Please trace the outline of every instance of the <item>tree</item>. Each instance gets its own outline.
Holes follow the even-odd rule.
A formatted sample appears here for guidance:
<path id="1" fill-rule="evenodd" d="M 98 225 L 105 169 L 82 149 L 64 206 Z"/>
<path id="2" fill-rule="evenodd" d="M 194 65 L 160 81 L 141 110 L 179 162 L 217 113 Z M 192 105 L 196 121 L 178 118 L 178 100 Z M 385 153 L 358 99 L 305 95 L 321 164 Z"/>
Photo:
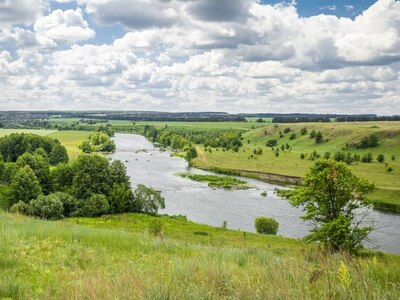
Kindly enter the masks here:
<path id="1" fill-rule="evenodd" d="M 89 198 L 93 194 L 101 194 L 108 195 L 112 185 L 110 178 L 109 162 L 107 158 L 96 154 L 81 154 L 75 162 L 73 166 L 74 174 L 72 187 L 74 196 L 79 199 L 85 199 Z"/>
<path id="2" fill-rule="evenodd" d="M 65 192 L 71 192 L 72 188 L 74 175 L 74 171 L 71 165 L 67 164 L 59 164 L 53 168 L 50 175 L 52 182 L 52 187 L 54 191 Z"/>
<path id="3" fill-rule="evenodd" d="M 312 130 L 310 134 L 310 138 L 312 139 L 315 138 L 316 134 L 316 131 L 314 130 Z"/>
<path id="4" fill-rule="evenodd" d="M 365 163 L 369 163 L 372 162 L 373 158 L 372 153 L 369 152 L 369 153 L 364 154 L 361 159 L 361 161 Z"/>
<path id="5" fill-rule="evenodd" d="M 66 148 L 60 144 L 56 143 L 52 148 L 51 152 L 49 156 L 50 163 L 53 165 L 56 165 L 60 163 L 66 163 L 70 160 L 69 159 Z"/>
<path id="6" fill-rule="evenodd" d="M 115 183 L 112 188 L 109 195 L 108 200 L 110 207 L 110 213 L 116 213 L 135 212 L 135 207 L 134 196 L 131 188 L 129 183 L 124 182 L 119 183 Z"/>
<path id="7" fill-rule="evenodd" d="M 64 210 L 63 208 L 63 204 L 55 194 L 51 194 L 46 196 L 42 195 L 35 199 L 30 202 L 30 204 L 33 210 L 33 215 L 40 218 L 52 220 L 58 220 L 63 218 L 63 214 Z"/>
<path id="8" fill-rule="evenodd" d="M 28 165 L 19 169 L 14 176 L 11 182 L 10 186 L 11 204 L 21 201 L 25 203 L 29 203 L 29 201 L 36 198 L 43 193 L 39 182 L 34 172 Z"/>
<path id="9" fill-rule="evenodd" d="M 186 155 L 186 160 L 188 161 L 189 165 L 191 165 L 191 161 L 198 156 L 197 151 L 195 147 L 191 147 L 187 150 Z"/>
<path id="10" fill-rule="evenodd" d="M 130 184 L 130 178 L 127 174 L 127 170 L 125 165 L 119 160 L 114 160 L 110 165 L 110 172 L 111 180 L 114 184 L 119 183 L 117 184 L 123 183 Z"/>
<path id="11" fill-rule="evenodd" d="M 103 215 L 108 213 L 109 211 L 109 205 L 107 200 L 105 196 L 101 194 L 93 194 L 87 199 L 81 199 L 79 203 L 79 208 L 76 212 L 76 215 L 81 216 L 90 217 L 94 217 Z"/>
<path id="12" fill-rule="evenodd" d="M 302 136 L 303 135 L 306 135 L 308 131 L 306 127 L 302 128 L 300 132 Z"/>
<path id="13" fill-rule="evenodd" d="M 160 192 L 141 184 L 140 183 L 134 191 L 135 207 L 135 211 L 150 214 L 156 214 L 160 208 L 163 209 L 165 208 L 165 201 Z"/>
<path id="14" fill-rule="evenodd" d="M 372 226 L 361 227 L 361 222 L 366 215 L 370 210 L 366 200 L 366 195 L 374 190 L 374 185 L 354 175 L 348 167 L 343 163 L 330 160 L 317 161 L 303 179 L 303 186 L 299 188 L 295 194 L 290 200 L 292 205 L 297 206 L 302 206 L 306 213 L 302 218 L 312 223 L 314 227 L 306 238 L 309 241 L 318 241 L 323 243 L 327 249 L 335 251 L 340 250 L 355 251 L 362 246 L 362 242 L 372 230 Z M 363 210 L 364 214 L 360 215 Z"/>
<path id="15" fill-rule="evenodd" d="M 377 159 L 377 161 L 381 163 L 385 161 L 385 158 L 383 154 L 379 154 L 376 159 Z"/>
<path id="16" fill-rule="evenodd" d="M 323 136 L 321 132 L 317 132 L 319 133 L 316 133 L 315 138 L 315 142 L 318 144 L 322 142 L 323 140 Z"/>
<path id="17" fill-rule="evenodd" d="M 279 224 L 276 220 L 272 218 L 263 217 L 259 217 L 255 219 L 255 227 L 257 232 L 263 234 L 277 234 L 279 226 Z"/>

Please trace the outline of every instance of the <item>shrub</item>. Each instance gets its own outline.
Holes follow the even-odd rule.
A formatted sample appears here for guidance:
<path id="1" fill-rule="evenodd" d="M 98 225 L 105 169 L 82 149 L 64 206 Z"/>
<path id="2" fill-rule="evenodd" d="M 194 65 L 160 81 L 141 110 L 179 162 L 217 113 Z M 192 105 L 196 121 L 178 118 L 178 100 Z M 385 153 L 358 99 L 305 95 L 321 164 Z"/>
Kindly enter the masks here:
<path id="1" fill-rule="evenodd" d="M 165 201 L 160 192 L 153 189 L 144 185 L 139 184 L 135 190 L 134 189 L 135 209 L 136 211 L 148 214 L 156 214 L 160 208 L 163 209 L 165 208 Z"/>
<path id="2" fill-rule="evenodd" d="M 12 213 L 16 213 L 30 216 L 31 215 L 33 214 L 33 210 L 31 206 L 28 204 L 22 201 L 20 201 L 11 206 L 10 211 Z"/>
<path id="3" fill-rule="evenodd" d="M 322 142 L 323 140 L 323 136 L 321 132 L 318 132 L 315 136 L 315 141 L 317 144 Z"/>
<path id="4" fill-rule="evenodd" d="M 372 154 L 370 152 L 365 154 L 364 154 L 361 159 L 361 161 L 365 163 L 369 163 L 372 162 L 373 158 Z"/>
<path id="5" fill-rule="evenodd" d="M 349 165 L 351 165 L 353 162 L 353 156 L 352 158 L 351 153 L 348 152 L 344 160 L 345 163 Z"/>
<path id="6" fill-rule="evenodd" d="M 303 135 L 306 135 L 308 131 L 306 127 L 302 128 L 300 132 L 302 136 Z"/>
<path id="7" fill-rule="evenodd" d="M 261 196 L 266 197 L 267 196 L 267 192 L 265 191 L 261 193 Z"/>
<path id="8" fill-rule="evenodd" d="M 316 134 L 316 131 L 314 130 L 312 130 L 310 134 L 310 138 L 312 139 L 315 138 Z"/>
<path id="9" fill-rule="evenodd" d="M 303 161 L 305 157 L 305 154 L 301 153 L 300 156 L 300 157 Z"/>
<path id="10" fill-rule="evenodd" d="M 290 135 L 292 136 L 289 137 L 290 140 L 292 140 L 296 139 L 297 135 L 294 133 Z"/>
<path id="11" fill-rule="evenodd" d="M 75 215 L 89 217 L 94 217 L 103 215 L 109 212 L 109 204 L 105 196 L 101 194 L 93 194 L 91 197 L 85 200 L 80 200 L 80 204 L 78 209 Z"/>
<path id="12" fill-rule="evenodd" d="M 329 152 L 325 152 L 323 157 L 325 158 L 323 159 L 329 159 L 331 157 L 331 153 Z"/>
<path id="13" fill-rule="evenodd" d="M 150 234 L 154 236 L 158 236 L 162 237 L 164 233 L 164 226 L 160 219 L 154 219 L 149 223 L 148 228 L 148 230 Z"/>
<path id="14" fill-rule="evenodd" d="M 395 161 L 395 156 L 393 154 L 391 157 L 392 162 L 393 161 Z"/>
<path id="15" fill-rule="evenodd" d="M 386 170 L 387 173 L 389 174 L 393 172 L 394 170 L 390 165 Z"/>
<path id="16" fill-rule="evenodd" d="M 346 156 L 344 152 L 335 152 L 334 156 L 334 160 L 338 162 L 343 161 L 345 160 Z"/>
<path id="17" fill-rule="evenodd" d="M 290 129 L 292 128 L 288 127 L 286 128 L 285 128 L 283 132 L 285 133 L 283 134 L 286 134 L 292 130 Z"/>
<path id="18" fill-rule="evenodd" d="M 78 200 L 74 197 L 66 193 L 61 192 L 57 192 L 53 194 L 50 194 L 60 200 L 63 205 L 64 212 L 64 216 L 68 217 L 69 216 L 73 215 L 73 213 L 77 210 L 78 206 Z"/>
<path id="19" fill-rule="evenodd" d="M 33 210 L 33 215 L 40 218 L 54 220 L 63 219 L 63 203 L 59 200 L 57 196 L 53 194 L 46 196 L 40 196 L 36 199 L 31 201 L 30 204 Z"/>
<path id="20" fill-rule="evenodd" d="M 267 147 L 273 147 L 277 145 L 277 140 L 275 139 L 270 139 L 272 140 L 268 140 L 266 144 Z"/>
<path id="21" fill-rule="evenodd" d="M 275 219 L 266 217 L 259 217 L 255 219 L 255 227 L 257 232 L 263 234 L 277 234 L 279 226 L 279 224 Z"/>
<path id="22" fill-rule="evenodd" d="M 378 162 L 382 163 L 385 159 L 384 155 L 383 154 L 379 154 L 376 159 L 377 159 Z"/>
<path id="23" fill-rule="evenodd" d="M 277 157 L 279 157 L 279 152 L 277 150 L 275 153 L 276 158 Z"/>

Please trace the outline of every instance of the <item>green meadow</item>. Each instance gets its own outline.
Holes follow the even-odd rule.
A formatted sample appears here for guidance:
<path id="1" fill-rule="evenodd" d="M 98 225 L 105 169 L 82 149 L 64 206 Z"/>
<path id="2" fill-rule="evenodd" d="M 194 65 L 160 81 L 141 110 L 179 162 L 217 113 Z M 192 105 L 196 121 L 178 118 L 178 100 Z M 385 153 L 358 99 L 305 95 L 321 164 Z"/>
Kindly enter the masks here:
<path id="1" fill-rule="evenodd" d="M 39 135 L 44 136 L 48 135 L 52 133 L 57 132 L 56 130 L 43 130 L 25 129 L 5 129 L 1 128 L 0 131 L 0 137 L 2 137 L 8 135 L 12 133 L 30 133 Z"/>
<path id="2" fill-rule="evenodd" d="M 0 256 L 0 298 L 17 299 L 294 299 L 396 299 L 400 292 L 400 257 L 376 252 L 365 252 L 361 257 L 350 257 L 344 254 L 324 255 L 313 245 L 305 245 L 300 241 L 273 236 L 246 233 L 201 225 L 186 221 L 181 217 L 153 217 L 144 215 L 132 214 L 89 219 L 84 218 L 61 221 L 47 221 L 0 213 L 0 252 L 8 254 Z M 149 234 L 148 227 L 155 219 L 162 222 L 164 230 L 158 237 Z"/>

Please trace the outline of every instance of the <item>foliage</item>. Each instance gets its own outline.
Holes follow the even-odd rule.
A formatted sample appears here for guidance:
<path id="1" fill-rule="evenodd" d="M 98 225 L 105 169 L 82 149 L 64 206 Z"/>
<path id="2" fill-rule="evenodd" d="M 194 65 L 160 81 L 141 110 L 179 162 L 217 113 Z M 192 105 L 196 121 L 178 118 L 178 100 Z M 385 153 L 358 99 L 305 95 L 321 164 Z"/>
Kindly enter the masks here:
<path id="1" fill-rule="evenodd" d="M 82 143 L 79 147 L 82 151 L 86 153 L 97 152 L 111 152 L 115 151 L 115 145 L 114 141 L 111 140 L 110 136 L 103 132 L 99 131 L 89 136 L 88 140 Z"/>
<path id="2" fill-rule="evenodd" d="M 259 217 L 255 219 L 255 227 L 257 232 L 263 234 L 277 234 L 279 226 L 279 224 L 275 219 L 266 217 Z"/>
<path id="3" fill-rule="evenodd" d="M 108 200 L 110 207 L 110 213 L 116 213 L 135 212 L 137 208 L 136 207 L 135 199 L 131 188 L 129 183 L 125 182 L 119 183 L 114 183 L 109 195 Z"/>
<path id="4" fill-rule="evenodd" d="M 65 192 L 72 192 L 72 188 L 74 175 L 74 171 L 73 167 L 69 164 L 59 164 L 51 170 L 50 176 L 51 178 L 53 189 L 54 191 Z"/>
<path id="5" fill-rule="evenodd" d="M 201 174 L 183 173 L 178 175 L 184 178 L 188 178 L 194 181 L 205 182 L 207 182 L 209 187 L 217 187 L 227 189 L 246 189 L 250 188 L 250 187 L 247 182 L 239 179 L 227 176 L 207 175 Z"/>
<path id="6" fill-rule="evenodd" d="M 361 228 L 358 220 L 355 215 L 355 210 L 359 209 L 367 208 L 366 195 L 374 189 L 374 186 L 365 180 L 358 177 L 352 174 L 351 170 L 342 163 L 329 160 L 317 161 L 303 179 L 303 186 L 298 191 L 290 200 L 293 206 L 302 206 L 307 213 L 301 218 L 313 222 L 314 227 L 306 238 L 309 241 L 319 241 L 323 243 L 328 250 L 338 250 L 355 251 L 362 246 L 362 242 L 372 229 L 371 227 L 367 227 Z"/>
<path id="7" fill-rule="evenodd" d="M 63 205 L 63 215 L 66 217 L 72 216 L 74 213 L 78 208 L 78 202 L 76 198 L 67 193 L 60 192 L 56 192 L 50 195 L 55 199 L 58 199 Z"/>
<path id="8" fill-rule="evenodd" d="M 275 139 L 270 139 L 272 140 L 268 140 L 266 144 L 267 147 L 275 147 L 277 144 L 277 140 Z"/>
<path id="9" fill-rule="evenodd" d="M 372 154 L 371 152 L 367 152 L 369 153 L 364 154 L 361 159 L 362 162 L 367 163 L 368 163 L 372 162 L 373 158 Z"/>
<path id="10" fill-rule="evenodd" d="M 375 147 L 379 145 L 379 141 L 378 137 L 374 134 L 369 134 L 371 135 L 362 138 L 360 142 L 355 146 L 358 148 L 359 148 L 363 149 L 371 147 Z"/>
<path id="11" fill-rule="evenodd" d="M 87 199 L 79 199 L 78 206 L 78 208 L 74 215 L 79 216 L 90 217 L 94 217 L 103 215 L 108 213 L 110 207 L 108 202 L 105 196 L 101 194 L 93 194 Z"/>
<path id="12" fill-rule="evenodd" d="M 161 220 L 156 218 L 149 223 L 148 230 L 151 235 L 155 236 L 162 237 L 164 233 L 164 226 Z"/>
<path id="13" fill-rule="evenodd" d="M 38 198 L 31 201 L 30 204 L 33 210 L 33 215 L 37 217 L 45 219 L 54 220 L 62 219 L 64 210 L 63 208 L 63 204 L 60 200 L 58 196 L 54 194 L 51 194 L 46 196 L 44 195 L 39 196 Z"/>
<path id="14" fill-rule="evenodd" d="M 57 144 L 53 145 L 52 149 L 49 156 L 49 160 L 52 165 L 56 165 L 60 163 L 68 163 L 69 159 L 66 148 L 60 144 L 55 143 Z"/>
<path id="15" fill-rule="evenodd" d="M 197 151 L 195 147 L 190 147 L 186 152 L 186 159 L 189 163 L 190 166 L 192 160 L 198 156 Z"/>
<path id="16" fill-rule="evenodd" d="M 381 163 L 385 161 L 385 158 L 383 154 L 379 154 L 376 159 L 377 161 Z"/>
<path id="17" fill-rule="evenodd" d="M 10 211 L 11 213 L 15 213 L 29 216 L 32 215 L 33 215 L 33 210 L 30 204 L 26 203 L 22 201 L 19 201 L 11 206 Z"/>
<path id="18" fill-rule="evenodd" d="M 10 186 L 10 192 L 11 204 L 17 203 L 17 202 L 21 201 L 25 203 L 29 203 L 29 201 L 36 198 L 43 193 L 39 182 L 36 176 L 32 170 L 28 165 L 19 169 L 13 177 Z"/>
<path id="19" fill-rule="evenodd" d="M 323 136 L 321 132 L 317 132 L 315 136 L 315 142 L 318 144 L 322 142 L 323 142 Z"/>
<path id="20" fill-rule="evenodd" d="M 139 184 L 132 194 L 134 194 L 135 204 L 136 211 L 148 214 L 156 214 L 160 208 L 163 209 L 165 208 L 165 201 L 160 192 L 153 189 L 154 188 L 146 187 L 145 185 Z"/>
<path id="21" fill-rule="evenodd" d="M 342 260 L 340 263 L 340 265 L 338 271 L 338 278 L 341 283 L 348 289 L 350 288 L 352 281 L 350 276 L 348 267 L 346 265 Z"/>
<path id="22" fill-rule="evenodd" d="M 109 163 L 108 159 L 100 155 L 96 154 L 82 154 L 75 162 L 73 165 L 74 176 L 73 179 L 72 189 L 75 197 L 79 199 L 85 199 L 89 198 L 93 194 L 101 194 L 108 195 L 112 185 L 110 181 L 110 174 Z"/>

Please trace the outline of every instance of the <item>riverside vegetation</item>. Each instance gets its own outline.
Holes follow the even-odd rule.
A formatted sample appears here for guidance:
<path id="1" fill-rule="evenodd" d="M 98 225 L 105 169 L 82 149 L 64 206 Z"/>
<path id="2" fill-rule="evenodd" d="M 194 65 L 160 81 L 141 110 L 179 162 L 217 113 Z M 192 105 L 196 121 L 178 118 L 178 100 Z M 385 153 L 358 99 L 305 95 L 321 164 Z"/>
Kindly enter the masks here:
<path id="1" fill-rule="evenodd" d="M 192 223 L 181 216 L 156 216 L 152 207 L 163 207 L 161 195 L 149 193 L 147 186 L 128 193 L 125 188 L 117 195 L 128 195 L 128 204 L 132 204 L 144 195 L 143 211 L 153 215 L 135 213 L 108 215 L 110 210 L 99 213 L 100 217 L 86 217 L 78 212 L 63 220 L 49 221 L 31 218 L 18 214 L 0 213 L 0 234 L 2 238 L 0 252 L 9 254 L 0 256 L 0 296 L 8 298 L 84 298 L 91 299 L 112 298 L 171 299 L 184 298 L 206 298 L 217 299 L 226 298 L 259 299 L 273 298 L 344 299 L 396 299 L 400 291 L 400 256 L 362 250 L 356 256 L 341 252 L 321 251 L 319 244 L 306 244 L 302 241 L 273 236 L 247 233 Z M 72 180 L 72 186 L 66 185 L 62 196 L 75 198 L 82 203 L 89 201 L 97 209 L 109 205 L 125 211 L 125 205 L 119 206 L 120 201 L 110 202 L 112 198 L 109 188 L 117 183 L 110 178 L 117 178 L 126 183 L 126 173 L 120 167 L 116 177 L 111 177 L 111 164 L 98 154 L 84 154 L 69 163 L 73 171 L 83 173 L 78 177 L 87 178 L 89 174 L 105 177 L 89 185 L 104 192 L 94 194 L 73 184 L 84 186 L 87 181 Z M 43 166 L 40 156 L 46 161 L 44 151 L 31 148 L 30 152 L 24 153 L 13 162 L 9 161 L 3 164 L 16 164 L 20 173 L 30 173 L 28 182 L 39 183 L 42 193 L 36 188 L 28 189 L 37 193 L 36 203 L 14 210 L 23 214 L 43 207 L 55 191 L 60 192 L 52 179 L 45 196 L 38 175 L 47 174 L 46 167 L 36 174 L 30 166 Z M 9 199 L 11 185 L 2 185 L 1 202 L 10 205 Z M 51 174 L 55 169 L 68 164 L 59 163 L 49 168 Z M 103 166 L 91 173 L 88 165 Z M 69 202 L 60 200 L 63 204 L 64 214 Z M 78 178 L 76 173 L 65 178 Z M 82 211 L 91 212 L 90 206 Z M 47 216 L 35 213 L 40 218 Z M 89 212 L 87 216 L 95 216 Z M 86 163 L 89 158 L 94 160 Z"/>
<path id="2" fill-rule="evenodd" d="M 182 177 L 190 179 L 194 181 L 206 182 L 211 187 L 221 188 L 228 189 L 249 189 L 251 186 L 245 181 L 235 178 L 227 176 L 208 175 L 198 174 L 184 173 L 178 175 Z"/>

